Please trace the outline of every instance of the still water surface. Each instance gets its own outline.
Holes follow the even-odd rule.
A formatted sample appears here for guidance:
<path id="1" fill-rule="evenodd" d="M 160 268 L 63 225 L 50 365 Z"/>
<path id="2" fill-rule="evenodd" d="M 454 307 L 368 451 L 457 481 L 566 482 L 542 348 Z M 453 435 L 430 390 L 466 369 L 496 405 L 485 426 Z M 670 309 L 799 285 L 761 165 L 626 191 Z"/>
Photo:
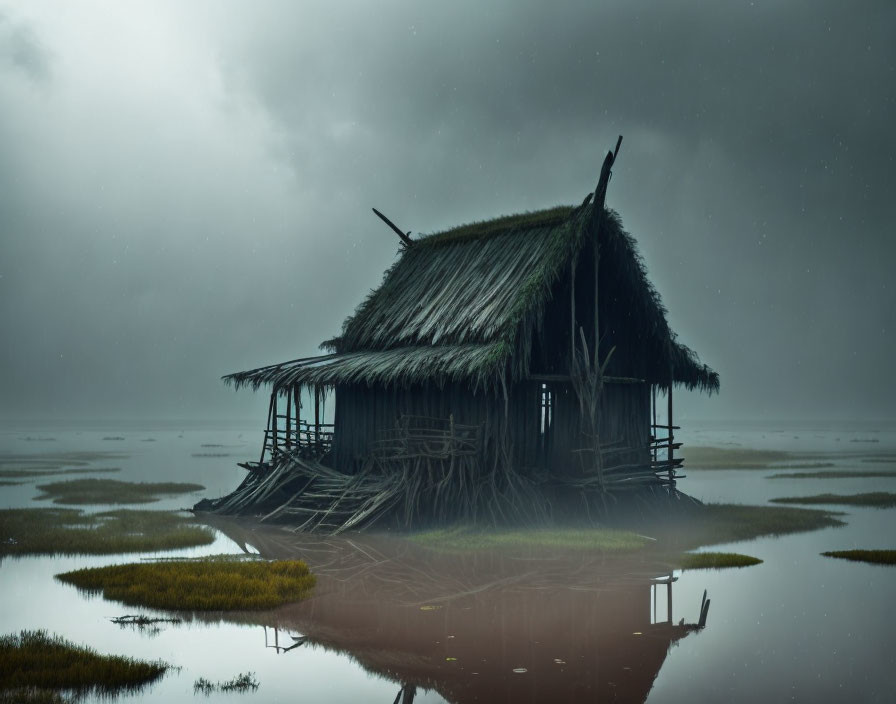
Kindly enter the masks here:
<path id="1" fill-rule="evenodd" d="M 660 566 L 582 555 L 533 560 L 489 556 L 447 557 L 369 536 L 327 541 L 221 520 L 217 541 L 212 546 L 164 554 L 193 556 L 250 550 L 271 557 L 300 556 L 321 576 L 315 598 L 271 612 L 164 624 L 156 634 L 117 626 L 107 619 L 126 613 L 156 613 L 84 596 L 52 576 L 68 569 L 139 559 L 150 555 L 4 559 L 0 565 L 0 633 L 40 627 L 103 651 L 166 661 L 179 667 L 155 684 L 121 701 L 202 701 L 191 685 L 199 677 L 222 682 L 242 672 L 253 671 L 261 685 L 255 693 L 213 695 L 213 701 L 394 702 L 401 689 L 416 702 L 647 701 L 651 702 L 770 701 L 893 701 L 896 690 L 896 637 L 893 629 L 896 569 L 822 558 L 822 550 L 896 547 L 896 511 L 848 507 L 845 527 L 711 548 L 749 553 L 765 563 L 744 570 L 677 572 L 671 585 L 653 579 L 664 576 Z M 0 433 L 0 452 L 7 455 L 102 451 L 118 454 L 93 460 L 91 467 L 120 466 L 122 472 L 103 476 L 145 481 L 195 481 L 208 487 L 207 496 L 230 491 L 243 476 L 234 463 L 255 456 L 258 433 L 250 428 L 86 427 L 52 429 L 7 428 Z M 686 444 L 809 451 L 844 469 L 896 469 L 896 465 L 861 463 L 861 455 L 896 452 L 896 433 L 885 427 L 825 427 L 798 425 L 784 428 L 702 426 L 684 437 Z M 702 500 L 760 504 L 775 496 L 896 490 L 895 479 L 768 480 L 768 470 L 690 471 L 679 487 Z M 1 507 L 36 506 L 34 481 L 0 489 Z M 712 600 L 707 628 L 694 632 L 704 589 Z M 192 504 L 199 496 L 181 496 L 144 507 L 173 509 Z M 286 652 L 272 645 L 288 646 L 303 634 L 309 641 Z"/>

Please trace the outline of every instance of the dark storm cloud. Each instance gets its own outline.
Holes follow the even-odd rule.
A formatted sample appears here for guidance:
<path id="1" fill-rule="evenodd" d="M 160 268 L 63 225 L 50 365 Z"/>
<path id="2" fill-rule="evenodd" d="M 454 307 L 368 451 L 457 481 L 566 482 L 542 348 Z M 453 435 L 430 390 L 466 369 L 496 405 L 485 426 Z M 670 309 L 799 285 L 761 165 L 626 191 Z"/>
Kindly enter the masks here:
<path id="1" fill-rule="evenodd" d="M 0 12 L 0 65 L 20 71 L 30 79 L 39 83 L 49 80 L 51 73 L 51 57 L 38 40 L 32 29 L 25 24 L 17 21 L 4 12 Z"/>
<path id="2" fill-rule="evenodd" d="M 85 412 L 199 416 L 240 414 L 247 402 L 218 389 L 215 377 L 230 370 L 307 354 L 332 333 L 393 259 L 397 241 L 368 211 L 377 205 L 406 229 L 425 232 L 493 215 L 580 200 L 594 185 L 602 156 L 620 133 L 626 137 L 608 198 L 636 237 L 681 338 L 723 374 L 722 398 L 687 401 L 686 410 L 701 416 L 894 416 L 892 356 L 896 295 L 890 282 L 894 137 L 890 125 L 896 112 L 896 10 L 891 3 L 504 3 L 269 4 L 223 13 L 219 4 L 159 6 L 110 17 L 85 10 L 64 25 L 45 13 L 6 21 L 28 29 L 32 46 L 48 47 L 58 65 L 49 98 L 2 78 L 3 228 L 0 314 L 10 335 L 1 349 L 5 415 Z"/>

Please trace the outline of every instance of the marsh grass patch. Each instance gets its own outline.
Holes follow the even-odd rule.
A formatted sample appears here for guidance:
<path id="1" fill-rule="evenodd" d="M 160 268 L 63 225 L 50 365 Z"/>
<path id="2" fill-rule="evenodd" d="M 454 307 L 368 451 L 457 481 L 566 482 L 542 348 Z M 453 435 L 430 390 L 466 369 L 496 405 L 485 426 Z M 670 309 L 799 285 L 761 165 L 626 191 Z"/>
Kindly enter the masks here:
<path id="1" fill-rule="evenodd" d="M 58 636 L 49 634 L 45 631 L 23 631 L 19 633 L 0 637 L 0 690 L 26 692 L 30 690 L 58 690 L 93 691 L 103 694 L 111 694 L 124 689 L 132 689 L 159 678 L 169 666 L 161 661 L 147 662 L 116 655 L 101 655 L 92 649 L 72 643 Z M 35 696 L 47 696 L 38 692 Z"/>
<path id="2" fill-rule="evenodd" d="M 51 500 L 56 504 L 75 505 L 116 504 L 131 504 L 156 502 L 162 497 L 179 495 L 206 489 L 202 484 L 167 482 L 157 483 L 127 482 L 118 480 L 89 478 L 71 480 L 40 485 L 36 487 L 43 493 L 34 500 Z"/>
<path id="3" fill-rule="evenodd" d="M 130 605 L 170 610 L 213 611 L 262 610 L 301 600 L 310 594 L 317 581 L 304 562 L 295 560 L 193 559 L 135 563 L 83 569 L 56 575 L 59 580 L 90 592 L 101 593 L 104 598 Z"/>
<path id="4" fill-rule="evenodd" d="M 123 510 L 86 514 L 77 509 L 14 509 L 0 510 L 0 555 L 61 554 L 106 554 L 168 550 L 211 544 L 214 540 L 214 532 L 209 528 L 192 524 L 191 519 L 172 512 Z"/>
<path id="5" fill-rule="evenodd" d="M 420 532 L 408 535 L 410 541 L 436 550 L 462 552 L 491 549 L 577 550 L 623 554 L 646 549 L 674 560 L 681 552 L 711 545 L 748 540 L 763 536 L 775 536 L 846 525 L 834 511 L 777 506 L 751 506 L 732 504 L 691 504 L 647 515 L 631 514 L 610 517 L 603 526 L 532 528 L 512 530 L 488 530 L 469 525 Z"/>
<path id="6" fill-rule="evenodd" d="M 683 551 L 711 545 L 750 540 L 765 536 L 777 536 L 846 525 L 836 516 L 843 515 L 835 511 L 777 506 L 754 506 L 734 504 L 706 504 L 689 506 L 685 509 L 646 518 L 630 519 L 622 523 L 622 527 L 656 537 L 658 549 L 669 551 Z"/>
<path id="7" fill-rule="evenodd" d="M 869 492 L 857 494 L 845 495 L 828 493 L 801 497 L 782 497 L 770 499 L 771 503 L 786 504 L 823 505 L 847 505 L 880 508 L 890 508 L 896 506 L 896 493 L 886 492 Z"/>
<path id="8" fill-rule="evenodd" d="M 679 560 L 682 570 L 741 568 L 761 564 L 762 560 L 751 556 L 737 553 L 715 552 L 705 552 L 703 553 L 685 553 Z"/>
<path id="9" fill-rule="evenodd" d="M 823 556 L 868 563 L 872 564 L 889 565 L 896 565 L 896 550 L 890 549 L 866 550 L 868 549 L 853 549 L 851 550 L 821 552 Z"/>
<path id="10" fill-rule="evenodd" d="M 585 550 L 605 552 L 633 551 L 644 547 L 650 539 L 630 531 L 610 528 L 540 528 L 486 531 L 467 526 L 425 531 L 410 535 L 408 539 L 418 544 L 439 550 L 456 551 L 467 551 L 497 549 L 542 548 L 570 550 Z"/>
<path id="11" fill-rule="evenodd" d="M 773 474 L 767 477 L 769 479 L 833 479 L 856 478 L 896 478 L 896 471 L 892 471 L 839 470 L 835 471 L 803 472 Z"/>

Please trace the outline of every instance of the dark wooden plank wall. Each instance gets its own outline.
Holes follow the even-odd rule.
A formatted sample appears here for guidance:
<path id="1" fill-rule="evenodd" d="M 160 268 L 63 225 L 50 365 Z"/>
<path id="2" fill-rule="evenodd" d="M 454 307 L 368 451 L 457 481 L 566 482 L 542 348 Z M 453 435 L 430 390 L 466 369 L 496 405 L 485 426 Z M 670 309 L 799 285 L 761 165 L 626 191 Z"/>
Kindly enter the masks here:
<path id="1" fill-rule="evenodd" d="M 453 414 L 456 424 L 486 425 L 487 408 L 488 402 L 484 394 L 471 394 L 466 387 L 453 384 L 443 388 L 418 386 L 404 389 L 347 385 L 337 387 L 335 397 L 334 440 L 332 454 L 333 468 L 352 473 L 358 470 L 371 445 L 376 439 L 380 430 L 393 428 L 400 415 L 412 415 L 446 419 Z"/>
<path id="2" fill-rule="evenodd" d="M 547 452 L 541 452 L 538 445 L 541 414 L 541 383 L 528 382 L 529 388 L 525 395 L 520 394 L 521 404 L 513 404 L 511 439 L 515 448 L 514 459 L 518 466 L 542 466 L 557 474 L 578 473 L 582 470 L 580 460 L 573 454 L 573 450 L 590 447 L 590 439 L 584 436 L 578 399 L 570 384 L 555 382 L 549 384 L 553 397 L 553 422 L 547 442 Z M 605 384 L 601 412 L 601 442 L 605 445 L 619 440 L 636 449 L 634 453 L 612 456 L 616 463 L 642 462 L 648 459 L 647 445 L 649 440 L 650 408 L 649 387 L 645 384 Z"/>
<path id="3" fill-rule="evenodd" d="M 456 423 L 483 426 L 481 461 L 488 468 L 502 458 L 501 435 L 505 409 L 503 398 L 481 393 L 473 396 L 463 385 L 449 385 L 442 389 L 435 387 L 415 387 L 400 390 L 357 386 L 341 386 L 336 390 L 335 431 L 331 464 L 342 471 L 356 473 L 380 430 L 392 428 L 402 414 L 446 418 L 453 413 Z M 524 472 L 540 466 L 558 473 L 578 473 L 582 466 L 572 450 L 588 447 L 589 440 L 582 434 L 578 400 L 569 383 L 550 383 L 554 405 L 551 431 L 547 438 L 541 438 L 541 382 L 527 381 L 511 386 L 507 406 L 507 437 L 511 462 L 517 471 Z M 604 444 L 619 440 L 639 450 L 631 456 L 614 456 L 614 461 L 646 461 L 650 418 L 649 388 L 643 384 L 606 384 L 602 407 L 601 439 Z"/>

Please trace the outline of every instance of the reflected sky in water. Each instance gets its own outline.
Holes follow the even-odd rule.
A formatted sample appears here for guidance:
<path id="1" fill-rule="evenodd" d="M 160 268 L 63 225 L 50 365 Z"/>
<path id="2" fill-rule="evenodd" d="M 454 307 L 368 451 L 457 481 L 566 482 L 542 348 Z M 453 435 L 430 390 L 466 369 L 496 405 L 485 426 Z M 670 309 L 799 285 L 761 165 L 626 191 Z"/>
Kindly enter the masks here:
<path id="1" fill-rule="evenodd" d="M 464 558 L 440 555 L 370 537 L 325 541 L 273 531 L 250 532 L 242 525 L 224 521 L 215 545 L 165 555 L 194 555 L 257 550 L 270 557 L 304 556 L 322 577 L 315 598 L 268 613 L 162 625 L 156 634 L 116 626 L 107 619 L 126 613 L 153 613 L 86 596 L 52 578 L 58 571 L 124 561 L 120 556 L 4 559 L 0 565 L 0 632 L 41 627 L 100 650 L 167 661 L 182 668 L 124 701 L 197 701 L 191 685 L 199 676 L 217 682 L 251 670 L 262 685 L 256 693 L 213 697 L 245 701 L 394 701 L 402 683 L 417 683 L 414 702 L 644 700 L 651 702 L 749 701 L 890 701 L 896 684 L 896 645 L 891 616 L 896 570 L 822 558 L 821 550 L 894 547 L 895 511 L 848 507 L 845 527 L 710 548 L 746 552 L 765 562 L 744 570 L 683 572 L 672 586 L 672 622 L 667 624 L 667 586 L 653 587 L 649 578 L 662 574 L 662 566 L 581 556 L 535 561 L 483 556 Z M 91 466 L 121 466 L 121 473 L 101 476 L 146 481 L 195 481 L 208 486 L 208 495 L 227 493 L 243 475 L 234 462 L 255 456 L 258 433 L 250 428 L 83 428 L 77 429 L 17 429 L 0 432 L 0 453 L 22 454 L 104 450 L 128 456 L 94 461 Z M 894 433 L 883 427 L 706 428 L 682 432 L 687 444 L 788 449 L 821 453 L 839 469 L 889 469 L 887 464 L 863 464 L 854 456 L 895 450 Z M 776 470 L 690 471 L 679 487 L 702 500 L 760 504 L 775 496 L 896 489 L 896 479 L 768 480 Z M 32 505 L 33 482 L 0 489 L 2 507 Z M 712 600 L 707 628 L 698 632 L 676 624 L 696 622 L 704 589 Z M 272 648 L 275 625 L 280 645 L 306 634 L 308 642 L 285 653 Z M 195 500 L 191 496 L 171 498 L 142 508 L 178 508 Z"/>

